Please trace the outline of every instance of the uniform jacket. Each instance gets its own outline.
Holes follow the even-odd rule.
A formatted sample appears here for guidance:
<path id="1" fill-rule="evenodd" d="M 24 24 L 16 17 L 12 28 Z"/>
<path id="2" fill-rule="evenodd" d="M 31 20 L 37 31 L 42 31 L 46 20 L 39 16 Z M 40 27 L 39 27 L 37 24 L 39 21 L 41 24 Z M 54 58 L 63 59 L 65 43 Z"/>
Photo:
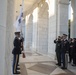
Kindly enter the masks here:
<path id="1" fill-rule="evenodd" d="M 71 42 L 69 44 L 69 54 L 72 55 L 73 55 L 74 49 L 74 44 L 75 43 Z"/>
<path id="2" fill-rule="evenodd" d="M 74 43 L 74 50 L 73 52 L 76 56 L 76 40 Z"/>
<path id="3" fill-rule="evenodd" d="M 58 52 L 62 51 L 61 50 L 61 40 L 60 39 L 58 40 L 54 40 L 54 43 L 56 43 L 56 47 L 55 51 Z"/>
<path id="4" fill-rule="evenodd" d="M 69 42 L 67 40 L 63 40 L 61 43 L 61 52 L 64 53 L 68 52 L 69 48 Z"/>
<path id="5" fill-rule="evenodd" d="M 13 54 L 21 54 L 21 42 L 20 41 L 16 36 L 13 43 L 14 45 L 14 47 L 12 53 Z"/>

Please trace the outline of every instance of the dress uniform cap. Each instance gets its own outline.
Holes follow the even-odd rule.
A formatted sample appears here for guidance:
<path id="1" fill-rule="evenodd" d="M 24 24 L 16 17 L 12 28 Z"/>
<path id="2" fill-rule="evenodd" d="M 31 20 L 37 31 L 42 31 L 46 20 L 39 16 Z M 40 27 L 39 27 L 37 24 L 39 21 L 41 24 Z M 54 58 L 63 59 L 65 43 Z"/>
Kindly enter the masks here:
<path id="1" fill-rule="evenodd" d="M 67 36 L 67 34 L 62 34 L 65 36 Z"/>
<path id="2" fill-rule="evenodd" d="M 20 34 L 20 32 L 15 32 L 15 34 Z"/>

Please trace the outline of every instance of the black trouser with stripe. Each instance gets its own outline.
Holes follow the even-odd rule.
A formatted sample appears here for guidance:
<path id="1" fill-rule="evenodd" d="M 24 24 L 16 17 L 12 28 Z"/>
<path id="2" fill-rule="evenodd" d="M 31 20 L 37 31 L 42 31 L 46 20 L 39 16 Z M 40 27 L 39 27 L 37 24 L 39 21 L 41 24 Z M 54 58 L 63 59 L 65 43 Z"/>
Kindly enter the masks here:
<path id="1" fill-rule="evenodd" d="M 13 68 L 12 66 L 13 70 L 13 74 L 16 73 L 17 73 L 17 68 L 19 61 L 19 54 L 13 54 Z"/>
<path id="2" fill-rule="evenodd" d="M 73 56 L 73 64 L 75 64 L 76 66 L 76 53 L 74 53 Z"/>
<path id="3" fill-rule="evenodd" d="M 63 53 L 65 52 L 61 53 L 62 58 L 62 62 L 63 68 L 67 68 L 65 66 L 65 53 Z"/>
<path id="4" fill-rule="evenodd" d="M 61 52 L 59 51 L 60 52 L 56 51 L 57 61 L 58 61 L 58 65 L 61 66 Z"/>

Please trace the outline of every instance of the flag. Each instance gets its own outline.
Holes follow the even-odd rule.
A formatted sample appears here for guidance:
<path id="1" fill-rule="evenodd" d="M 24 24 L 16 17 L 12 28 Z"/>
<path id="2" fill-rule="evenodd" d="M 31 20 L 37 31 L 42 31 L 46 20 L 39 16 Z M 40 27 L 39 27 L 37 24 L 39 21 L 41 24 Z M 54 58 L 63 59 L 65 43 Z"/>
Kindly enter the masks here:
<path id="1" fill-rule="evenodd" d="M 22 20 L 23 14 L 23 1 L 25 0 L 22 0 L 22 5 L 20 11 L 20 13 L 15 23 L 16 31 L 20 31 L 21 33 L 21 25 L 20 25 Z"/>

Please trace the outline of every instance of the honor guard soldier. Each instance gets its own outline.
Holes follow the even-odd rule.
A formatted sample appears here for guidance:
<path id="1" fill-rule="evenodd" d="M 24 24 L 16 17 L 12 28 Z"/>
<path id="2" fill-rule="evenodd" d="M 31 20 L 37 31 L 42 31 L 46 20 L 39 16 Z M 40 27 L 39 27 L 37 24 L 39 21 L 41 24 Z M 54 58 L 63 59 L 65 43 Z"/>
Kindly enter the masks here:
<path id="1" fill-rule="evenodd" d="M 24 49 L 23 45 L 24 43 L 24 38 L 22 33 L 21 35 L 20 41 L 21 43 L 21 51 L 25 50 Z"/>
<path id="2" fill-rule="evenodd" d="M 12 50 L 13 58 L 13 74 L 19 74 L 21 73 L 17 71 L 19 60 L 19 56 L 21 53 L 21 45 L 19 37 L 20 39 L 20 32 L 15 32 L 15 38 L 13 43 L 14 45 L 13 52 Z"/>

